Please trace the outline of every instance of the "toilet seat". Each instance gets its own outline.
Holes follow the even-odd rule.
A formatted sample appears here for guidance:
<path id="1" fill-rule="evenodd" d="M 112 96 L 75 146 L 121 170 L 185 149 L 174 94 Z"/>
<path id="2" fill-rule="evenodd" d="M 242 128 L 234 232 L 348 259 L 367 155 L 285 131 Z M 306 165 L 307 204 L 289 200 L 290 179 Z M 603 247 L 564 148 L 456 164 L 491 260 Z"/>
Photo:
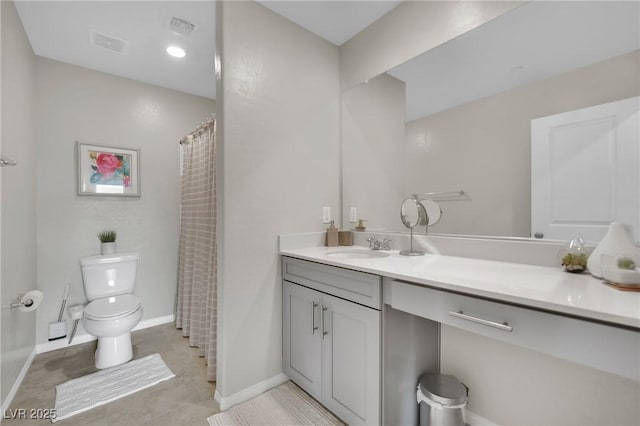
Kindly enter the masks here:
<path id="1" fill-rule="evenodd" d="M 125 295 L 112 296 L 96 299 L 90 302 L 84 309 L 84 315 L 87 319 L 98 320 L 111 320 L 119 317 L 126 316 L 134 312 L 140 308 L 140 299 L 136 296 L 132 294 L 123 294 Z"/>

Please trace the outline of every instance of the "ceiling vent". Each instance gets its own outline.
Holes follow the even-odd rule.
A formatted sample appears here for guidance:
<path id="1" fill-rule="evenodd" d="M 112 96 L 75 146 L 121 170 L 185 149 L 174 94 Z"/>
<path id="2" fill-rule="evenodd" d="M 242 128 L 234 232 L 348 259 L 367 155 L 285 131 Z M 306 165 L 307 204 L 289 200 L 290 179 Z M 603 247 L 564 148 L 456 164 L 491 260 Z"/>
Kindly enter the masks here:
<path id="1" fill-rule="evenodd" d="M 120 39 L 101 33 L 95 31 L 91 31 L 91 43 L 96 46 L 115 52 L 122 54 L 126 53 L 129 43 L 128 41 Z"/>
<path id="2" fill-rule="evenodd" d="M 180 18 L 172 17 L 169 23 L 169 29 L 177 33 L 188 37 L 195 28 L 195 25 L 187 20 Z"/>

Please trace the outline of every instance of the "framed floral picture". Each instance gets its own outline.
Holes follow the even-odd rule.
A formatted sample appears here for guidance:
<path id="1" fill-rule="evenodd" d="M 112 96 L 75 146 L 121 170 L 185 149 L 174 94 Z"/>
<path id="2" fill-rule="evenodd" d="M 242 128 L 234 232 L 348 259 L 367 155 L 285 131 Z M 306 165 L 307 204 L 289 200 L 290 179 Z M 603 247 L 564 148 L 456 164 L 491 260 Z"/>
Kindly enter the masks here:
<path id="1" fill-rule="evenodd" d="M 77 152 L 77 169 L 78 195 L 123 196 L 140 197 L 140 191 L 139 150 L 93 145 L 76 142 Z"/>

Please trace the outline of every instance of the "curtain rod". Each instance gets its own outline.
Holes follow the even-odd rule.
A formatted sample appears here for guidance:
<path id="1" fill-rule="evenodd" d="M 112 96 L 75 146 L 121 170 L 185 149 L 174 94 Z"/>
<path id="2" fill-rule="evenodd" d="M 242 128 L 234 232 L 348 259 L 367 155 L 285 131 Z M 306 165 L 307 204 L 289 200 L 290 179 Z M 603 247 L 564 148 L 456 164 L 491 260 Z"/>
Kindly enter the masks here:
<path id="1" fill-rule="evenodd" d="M 178 142 L 181 144 L 188 143 L 196 134 L 205 130 L 213 123 L 215 123 L 216 115 L 214 112 L 211 116 L 206 119 L 197 127 L 190 132 Z"/>

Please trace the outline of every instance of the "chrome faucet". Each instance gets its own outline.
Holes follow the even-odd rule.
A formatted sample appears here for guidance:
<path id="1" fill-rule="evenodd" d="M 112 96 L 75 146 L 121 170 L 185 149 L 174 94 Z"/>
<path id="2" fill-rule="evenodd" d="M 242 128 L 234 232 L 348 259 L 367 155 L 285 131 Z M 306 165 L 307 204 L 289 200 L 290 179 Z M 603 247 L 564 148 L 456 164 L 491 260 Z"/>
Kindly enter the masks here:
<path id="1" fill-rule="evenodd" d="M 374 250 L 383 250 L 387 251 L 390 250 L 390 244 L 392 240 L 390 239 L 385 238 L 381 241 L 377 239 L 376 239 L 374 235 L 372 235 L 366 240 L 369 244 L 369 249 Z"/>

